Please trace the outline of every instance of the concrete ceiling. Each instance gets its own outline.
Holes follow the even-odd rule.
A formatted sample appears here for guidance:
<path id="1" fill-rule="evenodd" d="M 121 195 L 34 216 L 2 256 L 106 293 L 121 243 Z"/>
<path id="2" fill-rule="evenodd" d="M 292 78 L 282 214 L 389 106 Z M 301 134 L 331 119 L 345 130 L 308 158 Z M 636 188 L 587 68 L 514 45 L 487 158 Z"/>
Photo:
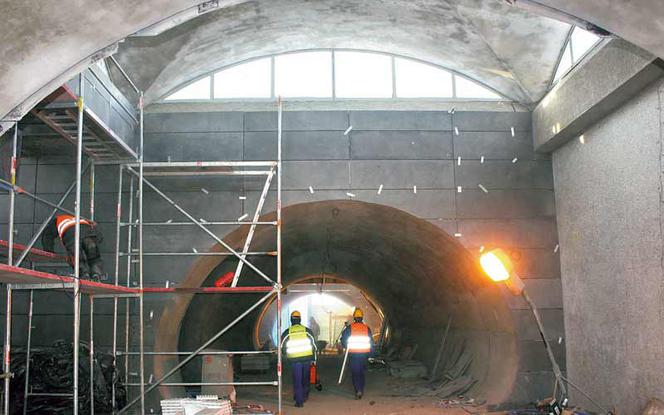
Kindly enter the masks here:
<path id="1" fill-rule="evenodd" d="M 145 90 L 147 103 L 154 101 L 186 81 L 220 67 L 255 57 L 295 50 L 318 48 L 344 48 L 374 50 L 418 58 L 449 68 L 481 81 L 511 99 L 526 104 L 539 101 L 547 89 L 570 26 L 493 0 L 445 1 L 435 0 L 405 1 L 353 0 L 328 0 L 312 2 L 307 0 L 272 0 L 268 1 L 249 1 L 204 15 L 158 36 L 149 38 L 130 38 L 120 46 L 119 58 L 127 70 L 138 78 L 140 87 Z M 298 9 L 298 13 L 284 12 Z"/>
<path id="2" fill-rule="evenodd" d="M 386 49 L 435 61 L 443 57 L 456 61 L 456 47 L 468 42 L 488 60 L 471 69 L 487 76 L 479 78 L 493 84 L 501 81 L 501 91 L 514 93 L 514 98 L 522 100 L 537 100 L 538 80 L 529 72 L 541 66 L 529 67 L 525 64 L 535 62 L 537 58 L 517 63 L 519 55 L 532 48 L 516 43 L 510 48 L 510 40 L 496 34 L 527 31 L 528 27 L 519 28 L 515 22 L 540 21 L 521 12 L 506 9 L 496 1 L 469 0 L 465 1 L 437 0 L 365 2 L 353 1 L 253 1 L 245 5 L 233 6 L 227 11 L 256 25 L 247 27 L 224 18 L 215 28 L 227 26 L 245 35 L 244 40 L 254 47 L 253 38 L 280 40 L 282 46 L 314 44 L 319 46 L 345 42 L 347 46 L 365 44 L 374 49 Z M 93 0 L 64 2 L 51 0 L 0 0 L 4 23 L 0 27 L 0 115 L 18 118 L 56 87 L 82 69 L 95 55 L 111 52 L 105 49 L 133 33 L 197 4 L 198 0 Z M 588 0 L 581 2 L 570 0 L 537 0 L 543 4 L 588 20 L 664 58 L 664 3 L 659 0 Z M 153 79 L 158 82 L 150 93 L 155 96 L 158 87 L 165 88 L 166 77 L 175 71 L 168 64 L 163 73 L 146 75 L 142 81 Z M 341 24 L 337 27 L 305 19 L 312 16 L 328 16 L 331 12 Z M 357 21 L 356 17 L 364 21 L 365 36 L 345 20 Z M 509 78 L 490 72 L 497 69 L 512 73 L 516 80 L 508 82 Z M 459 32 L 438 28 L 449 24 L 467 29 Z M 172 44 L 171 55 L 184 63 L 192 51 L 186 52 L 181 61 Z M 291 26 L 300 32 L 278 30 L 277 23 Z M 237 56 L 242 56 L 236 39 L 232 52 Z M 354 41 L 343 40 L 343 34 L 350 30 Z M 241 39 L 234 32 L 227 32 L 222 37 Z M 237 1 L 219 0 L 221 8 Z M 541 36 L 531 38 L 529 45 L 536 45 Z M 214 37 L 209 34 L 203 40 L 208 43 Z M 219 44 L 213 51 L 225 50 Z M 473 63 L 471 55 L 466 64 Z M 334 36 L 330 39 L 317 37 Z"/>

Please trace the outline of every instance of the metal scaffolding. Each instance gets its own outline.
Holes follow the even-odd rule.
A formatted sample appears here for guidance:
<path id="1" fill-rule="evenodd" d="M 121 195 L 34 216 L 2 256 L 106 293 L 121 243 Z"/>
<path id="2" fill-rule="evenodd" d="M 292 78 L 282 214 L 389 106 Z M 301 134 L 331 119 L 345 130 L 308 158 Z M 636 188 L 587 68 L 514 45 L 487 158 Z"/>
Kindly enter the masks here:
<path id="1" fill-rule="evenodd" d="M 117 358 L 124 357 L 124 386 L 139 388 L 137 395 L 122 408 L 117 408 L 116 385 L 112 385 L 112 402 L 115 413 L 125 413 L 140 403 L 140 413 L 145 414 L 145 396 L 159 386 L 269 385 L 278 387 L 278 414 L 282 412 L 282 355 L 280 346 L 270 352 L 277 355 L 277 380 L 262 382 L 208 382 L 202 383 L 164 382 L 197 356 L 211 354 L 248 354 L 267 353 L 260 351 L 209 352 L 204 350 L 231 329 L 241 320 L 269 299 L 275 296 L 279 316 L 282 308 L 281 242 L 282 224 L 281 206 L 282 172 L 282 101 L 278 101 L 277 159 L 273 161 L 247 161 L 144 162 L 144 105 L 142 93 L 115 60 L 111 59 L 138 96 L 138 152 L 128 152 L 115 160 L 109 160 L 106 153 L 97 159 L 86 149 L 85 124 L 91 111 L 86 107 L 83 74 L 79 75 L 79 94 L 76 100 L 77 118 L 75 179 L 57 203 L 51 203 L 16 185 L 16 169 L 19 152 L 17 121 L 13 134 L 10 182 L 1 181 L 9 191 L 9 231 L 7 244 L 0 240 L 0 250 L 6 247 L 7 265 L 0 264 L 0 282 L 6 285 L 6 313 L 3 369 L 4 387 L 3 414 L 9 415 L 11 399 L 11 355 L 12 295 L 15 290 L 29 290 L 29 303 L 23 414 L 27 412 L 30 396 L 54 396 L 72 398 L 73 414 L 78 415 L 80 391 L 78 381 L 81 310 L 81 294 L 88 294 L 90 303 L 90 412 L 94 414 L 94 310 L 95 300 L 113 299 L 113 328 L 112 351 L 116 371 L 120 366 Z M 261 298 L 193 352 L 151 352 L 145 350 L 144 295 L 155 294 L 264 294 Z M 30 360 L 35 290 L 73 291 L 73 393 L 30 393 Z M 251 221 L 231 221 L 209 222 L 197 219 L 173 200 L 147 178 L 154 176 L 160 177 L 235 176 L 265 176 L 265 182 Z M 90 182 L 90 220 L 95 220 L 95 163 L 118 165 L 117 205 L 116 210 L 113 282 L 108 284 L 80 279 L 80 262 L 82 178 L 89 170 Z M 144 258 L 150 256 L 186 256 L 236 256 L 238 262 L 231 285 L 227 287 L 145 287 L 144 282 Z M 35 243 L 58 211 L 72 214 L 75 218 L 75 254 L 73 260 L 74 276 L 62 276 L 21 267 L 24 262 L 63 261 L 65 257 L 34 248 Z M 175 230 L 183 226 L 196 226 L 223 248 L 224 252 L 195 252 L 190 253 L 144 252 L 144 227 L 159 227 Z M 26 245 L 14 243 L 15 195 L 24 195 L 49 206 L 53 209 Z M 187 222 L 144 222 L 144 188 L 155 193 L 186 218 Z M 157 381 L 145 382 L 145 357 L 159 354 L 187 356 Z M 247 236 L 241 250 L 236 250 L 210 229 L 210 225 L 227 225 L 248 226 Z M 257 226 L 272 226 L 276 228 L 276 247 L 274 251 L 254 252 L 249 250 Z M 274 177 L 276 175 L 276 221 L 259 221 Z M 138 300 L 138 351 L 130 350 L 130 301 Z M 238 280 L 245 265 L 268 283 L 262 286 L 238 286 Z M 259 256 L 273 257 L 276 262 L 276 278 L 270 277 L 249 260 Z M 139 383 L 129 383 L 129 356 L 139 356 Z M 124 320 L 124 350 L 119 350 L 118 328 L 120 319 L 120 299 L 125 299 Z M 127 216 L 123 218 L 123 182 L 128 175 L 129 189 Z M 63 207 L 66 198 L 75 191 L 75 204 L 73 212 Z M 126 235 L 126 252 L 120 252 L 123 230 Z M 92 159 L 85 167 L 82 158 L 84 151 Z M 277 321 L 277 330 L 281 333 L 280 317 Z M 126 259 L 126 268 L 121 265 L 121 258 Z M 108 137 L 118 137 L 110 132 Z M 126 278 L 121 281 L 123 271 Z"/>

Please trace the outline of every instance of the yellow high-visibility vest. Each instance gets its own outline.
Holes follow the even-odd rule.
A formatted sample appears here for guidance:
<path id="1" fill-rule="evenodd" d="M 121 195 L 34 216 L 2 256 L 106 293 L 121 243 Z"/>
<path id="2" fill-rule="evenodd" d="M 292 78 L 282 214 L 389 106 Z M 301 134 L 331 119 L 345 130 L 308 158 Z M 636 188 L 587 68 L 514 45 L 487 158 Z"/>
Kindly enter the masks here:
<path id="1" fill-rule="evenodd" d="M 305 327 L 299 324 L 290 326 L 288 338 L 286 345 L 286 354 L 288 358 L 296 358 L 313 356 L 313 348 Z"/>

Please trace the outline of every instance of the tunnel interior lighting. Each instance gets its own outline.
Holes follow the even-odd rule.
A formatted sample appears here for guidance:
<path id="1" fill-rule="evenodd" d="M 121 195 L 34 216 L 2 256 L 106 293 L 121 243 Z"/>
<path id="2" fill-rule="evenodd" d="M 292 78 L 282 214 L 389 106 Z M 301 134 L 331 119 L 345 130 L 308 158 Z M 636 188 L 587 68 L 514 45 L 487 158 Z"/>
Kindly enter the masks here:
<path id="1" fill-rule="evenodd" d="M 508 255 L 501 249 L 495 249 L 483 254 L 480 258 L 480 263 L 484 271 L 489 277 L 491 279 L 496 282 L 500 282 L 507 281 L 510 277 L 513 270 L 513 265 Z"/>

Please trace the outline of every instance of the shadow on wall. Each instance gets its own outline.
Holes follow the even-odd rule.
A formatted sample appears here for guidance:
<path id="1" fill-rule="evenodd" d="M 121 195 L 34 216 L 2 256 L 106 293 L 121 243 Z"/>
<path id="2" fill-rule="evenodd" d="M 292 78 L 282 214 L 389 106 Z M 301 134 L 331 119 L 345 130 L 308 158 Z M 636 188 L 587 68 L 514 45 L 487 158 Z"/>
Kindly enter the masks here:
<path id="1" fill-rule="evenodd" d="M 453 238 L 432 224 L 397 209 L 381 205 L 353 201 L 339 200 L 294 205 L 284 209 L 283 244 L 283 284 L 287 285 L 304 277 L 323 273 L 340 275 L 375 299 L 389 318 L 392 329 L 400 334 L 401 342 L 419 346 L 415 358 L 429 365 L 433 362 L 448 319 L 452 317 L 451 341 L 463 343 L 472 356 L 469 372 L 478 381 L 471 392 L 493 403 L 505 401 L 512 392 L 519 362 L 514 325 L 511 314 L 499 290 L 485 279 L 472 255 Z M 166 308 L 158 324 L 155 343 L 155 351 L 194 350 L 258 300 L 260 294 L 179 296 Z M 225 272 L 235 270 L 236 259 L 209 256 L 200 258 L 192 267 L 182 286 L 212 286 L 215 280 Z M 217 341 L 211 348 L 233 350 L 250 350 L 254 347 L 252 333 L 260 311 L 255 310 Z M 265 226 L 257 229 L 251 251 L 269 251 L 274 249 L 276 237 L 275 226 Z M 155 377 L 159 378 L 178 362 L 173 356 L 157 356 L 154 361 Z M 253 257 L 251 261 L 268 275 L 276 275 L 276 261 L 274 257 Z M 240 250 L 249 227 L 244 225 L 225 239 L 235 249 Z M 264 285 L 265 281 L 252 272 L 243 271 L 239 286 Z M 190 367 L 181 373 L 186 381 L 200 381 L 200 372 Z M 174 388 L 161 388 L 162 397 L 182 393 Z M 265 216 L 260 220 L 274 220 L 274 213 Z M 213 246 L 210 251 L 221 251 L 220 246 Z M 171 381 L 179 381 L 174 375 Z"/>

